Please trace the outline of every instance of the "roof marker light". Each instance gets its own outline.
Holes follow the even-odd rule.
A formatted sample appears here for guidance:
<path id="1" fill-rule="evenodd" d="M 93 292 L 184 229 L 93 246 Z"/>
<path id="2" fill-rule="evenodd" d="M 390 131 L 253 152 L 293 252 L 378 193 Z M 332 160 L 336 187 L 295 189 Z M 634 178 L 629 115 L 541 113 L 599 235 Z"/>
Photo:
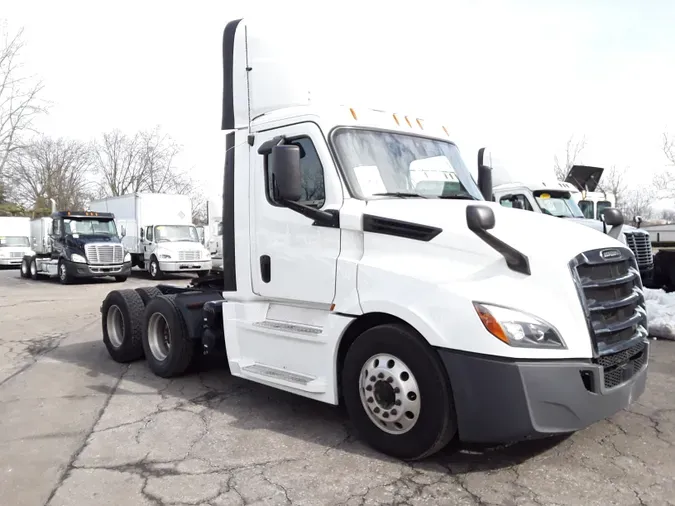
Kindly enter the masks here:
<path id="1" fill-rule="evenodd" d="M 354 120 L 357 120 L 358 119 L 356 114 L 353 108 L 350 108 L 350 111 L 352 116 Z"/>
<path id="2" fill-rule="evenodd" d="M 396 122 L 397 126 L 400 126 L 400 123 L 396 114 L 397 113 L 393 113 L 393 117 L 395 122 Z"/>
<path id="3" fill-rule="evenodd" d="M 442 128 L 446 135 L 446 136 L 450 137 L 447 129 L 444 125 Z"/>
<path id="4" fill-rule="evenodd" d="M 418 118 L 417 117 L 416 121 L 419 127 L 423 130 L 424 128 L 422 122 L 424 120 L 422 120 Z"/>
<path id="5" fill-rule="evenodd" d="M 408 126 L 412 128 L 412 125 L 408 117 L 406 116 L 405 115 L 405 119 L 408 125 Z"/>

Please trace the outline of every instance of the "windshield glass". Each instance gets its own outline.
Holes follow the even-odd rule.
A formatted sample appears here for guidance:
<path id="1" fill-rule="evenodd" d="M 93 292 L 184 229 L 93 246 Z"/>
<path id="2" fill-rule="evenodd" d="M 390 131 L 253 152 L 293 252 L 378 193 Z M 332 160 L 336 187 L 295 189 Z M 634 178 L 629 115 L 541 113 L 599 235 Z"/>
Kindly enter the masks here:
<path id="1" fill-rule="evenodd" d="M 584 216 L 577 204 L 573 201 L 569 192 L 559 191 L 550 191 L 534 191 L 533 194 L 543 213 L 552 215 L 557 217 L 584 218 Z"/>
<path id="2" fill-rule="evenodd" d="M 65 234 L 94 235 L 117 236 L 116 226 L 114 220 L 106 219 L 108 220 L 85 218 L 64 218 Z"/>
<path id="3" fill-rule="evenodd" d="M 450 198 L 484 200 L 468 169 L 464 163 L 456 146 L 449 142 L 399 133 L 363 129 L 341 128 L 333 136 L 334 145 L 339 163 L 355 192 L 362 198 L 368 198 L 380 194 L 390 194 L 402 197 L 419 195 L 428 198 Z"/>
<path id="4" fill-rule="evenodd" d="M 195 227 L 191 225 L 163 225 L 155 227 L 155 240 L 158 242 L 172 242 L 181 241 L 200 242 L 199 236 Z"/>
<path id="5" fill-rule="evenodd" d="M 30 245 L 28 237 L 22 236 L 0 236 L 0 247 L 29 247 Z"/>

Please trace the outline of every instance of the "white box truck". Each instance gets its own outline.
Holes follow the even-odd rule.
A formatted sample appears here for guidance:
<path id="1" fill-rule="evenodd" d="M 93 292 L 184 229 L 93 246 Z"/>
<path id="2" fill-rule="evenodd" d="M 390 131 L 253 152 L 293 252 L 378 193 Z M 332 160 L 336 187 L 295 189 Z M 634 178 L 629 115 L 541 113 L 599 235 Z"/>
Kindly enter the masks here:
<path id="1" fill-rule="evenodd" d="M 103 341 L 114 361 L 127 362 L 144 357 L 153 373 L 166 378 L 184 373 L 201 341 L 204 352 L 222 343 L 232 375 L 330 404 L 344 404 L 358 433 L 377 450 L 402 459 L 419 459 L 438 451 L 454 438 L 476 442 L 507 442 L 576 431 L 618 412 L 637 400 L 645 389 L 649 348 L 645 303 L 635 257 L 629 248 L 607 234 L 538 213 L 524 213 L 492 202 L 491 168 L 481 165 L 475 182 L 444 125 L 394 112 L 311 102 L 296 64 L 299 42 L 273 36 L 256 24 L 238 20 L 226 25 L 223 44 L 224 70 L 223 128 L 226 138 L 223 202 L 223 272 L 182 287 L 160 285 L 150 288 L 111 291 L 101 304 Z M 443 156 L 446 179 L 456 184 L 454 191 L 422 196 L 411 187 L 417 160 Z M 604 211 L 608 226 L 620 226 L 624 217 L 615 209 Z M 282 33 L 303 37 L 305 32 L 279 23 Z"/>
<path id="2" fill-rule="evenodd" d="M 190 198 L 186 195 L 151 193 L 134 193 L 92 201 L 88 207 L 94 211 L 114 213 L 119 228 L 124 232 L 123 244 L 131 254 L 133 265 L 148 271 L 153 279 L 159 279 L 166 273 L 192 272 L 202 276 L 208 274 L 212 267 L 211 255 L 207 249 L 200 241 L 196 228 L 192 223 L 192 208 Z"/>
<path id="3" fill-rule="evenodd" d="M 0 267 L 5 266 L 14 266 L 19 267 L 23 257 L 31 252 L 30 243 L 30 217 L 0 217 Z"/>

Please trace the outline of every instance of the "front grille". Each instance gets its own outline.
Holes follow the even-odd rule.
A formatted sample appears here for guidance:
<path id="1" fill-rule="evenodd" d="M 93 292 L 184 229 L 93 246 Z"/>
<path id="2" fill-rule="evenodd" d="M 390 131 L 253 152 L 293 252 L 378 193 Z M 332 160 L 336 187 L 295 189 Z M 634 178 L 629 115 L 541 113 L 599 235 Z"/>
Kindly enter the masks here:
<path id="1" fill-rule="evenodd" d="M 25 254 L 26 253 L 20 252 L 10 252 L 10 258 L 22 258 Z"/>
<path id="2" fill-rule="evenodd" d="M 201 258 L 201 251 L 197 250 L 193 251 L 179 251 L 178 253 L 178 257 L 179 261 L 193 261 L 200 260 Z"/>
<path id="3" fill-rule="evenodd" d="M 570 265 L 581 303 L 585 313 L 589 332 L 593 341 L 596 356 L 610 355 L 625 349 L 647 337 L 647 317 L 642 284 L 634 255 L 624 247 L 588 251 L 579 255 L 571 261 Z"/>
<path id="4" fill-rule="evenodd" d="M 637 261 L 637 265 L 641 268 L 647 268 L 653 266 L 653 256 L 651 242 L 649 234 L 626 232 L 625 236 L 627 244 L 633 253 Z"/>
<path id="5" fill-rule="evenodd" d="M 647 344 L 643 341 L 627 349 L 611 354 L 600 356 L 593 361 L 602 366 L 603 370 L 604 385 L 606 389 L 612 388 L 621 384 L 629 380 L 645 366 L 647 361 Z"/>
<path id="6" fill-rule="evenodd" d="M 122 263 L 124 259 L 124 251 L 122 245 L 118 244 L 87 244 L 85 247 L 85 252 L 87 259 L 90 264 L 109 264 Z"/>

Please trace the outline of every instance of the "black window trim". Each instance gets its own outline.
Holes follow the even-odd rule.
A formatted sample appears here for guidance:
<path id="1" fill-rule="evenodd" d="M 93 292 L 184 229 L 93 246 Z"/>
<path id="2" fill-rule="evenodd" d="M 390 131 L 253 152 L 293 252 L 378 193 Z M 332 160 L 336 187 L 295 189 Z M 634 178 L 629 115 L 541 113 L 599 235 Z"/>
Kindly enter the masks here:
<path id="1" fill-rule="evenodd" d="M 314 141 L 309 133 L 304 133 L 291 136 L 285 136 L 285 138 L 290 144 L 297 140 L 306 138 L 310 141 L 315 151 L 317 159 L 318 159 L 321 166 L 322 175 L 324 187 L 324 197 L 321 206 L 316 206 L 316 209 L 323 209 L 326 205 L 326 176 L 325 178 L 326 171 L 322 160 L 317 149 Z M 269 191 L 269 186 L 268 155 L 263 155 L 264 188 L 265 196 L 268 203 L 274 207 L 282 208 L 287 207 L 272 200 Z M 305 201 L 298 201 L 299 204 L 312 205 L 310 204 L 306 204 Z M 306 122 L 298 123 L 299 125 Z M 293 125 L 285 125 L 289 127 Z"/>

